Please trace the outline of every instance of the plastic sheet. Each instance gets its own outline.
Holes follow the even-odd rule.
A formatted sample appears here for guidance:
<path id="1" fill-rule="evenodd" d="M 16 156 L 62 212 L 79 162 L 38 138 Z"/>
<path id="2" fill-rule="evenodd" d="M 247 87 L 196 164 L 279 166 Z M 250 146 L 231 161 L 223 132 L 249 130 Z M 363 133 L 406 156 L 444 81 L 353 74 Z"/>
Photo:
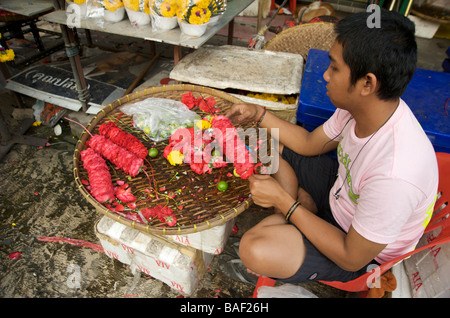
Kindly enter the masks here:
<path id="1" fill-rule="evenodd" d="M 274 287 L 264 286 L 259 287 L 258 292 L 258 298 L 318 298 L 317 296 L 300 286 L 289 284 L 285 284 L 278 286 Z"/>
<path id="2" fill-rule="evenodd" d="M 139 102 L 121 107 L 121 111 L 128 115 L 133 116 L 134 127 L 141 130 L 153 141 L 159 141 L 167 139 L 179 128 L 193 127 L 195 120 L 200 120 L 200 116 L 196 113 L 188 109 L 188 107 L 181 102 L 169 99 L 161 98 L 148 98 Z"/>

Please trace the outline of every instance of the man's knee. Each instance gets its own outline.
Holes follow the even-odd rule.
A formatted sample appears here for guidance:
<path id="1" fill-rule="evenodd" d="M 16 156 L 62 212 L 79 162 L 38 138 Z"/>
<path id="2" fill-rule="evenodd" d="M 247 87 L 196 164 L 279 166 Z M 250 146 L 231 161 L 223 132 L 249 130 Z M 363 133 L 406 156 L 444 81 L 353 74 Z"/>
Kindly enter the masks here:
<path id="1" fill-rule="evenodd" d="M 264 254 L 265 250 L 262 238 L 254 231 L 250 230 L 244 234 L 240 242 L 239 249 L 239 254 L 241 259 L 246 267 L 252 270 L 258 270 L 257 265 L 258 264 L 264 261 L 265 257 Z"/>

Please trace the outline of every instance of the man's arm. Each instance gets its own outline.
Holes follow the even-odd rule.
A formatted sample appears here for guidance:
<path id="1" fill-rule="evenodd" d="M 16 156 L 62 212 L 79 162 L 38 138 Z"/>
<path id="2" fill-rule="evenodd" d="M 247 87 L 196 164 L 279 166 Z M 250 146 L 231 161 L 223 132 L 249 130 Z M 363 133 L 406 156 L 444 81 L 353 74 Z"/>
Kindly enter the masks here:
<path id="1" fill-rule="evenodd" d="M 330 142 L 330 138 L 325 133 L 322 126 L 320 126 L 311 132 L 308 131 L 302 127 L 298 126 L 280 118 L 268 111 L 267 110 L 259 126 L 263 128 L 267 128 L 269 133 L 271 133 L 272 129 L 278 129 L 279 133 L 279 139 L 280 143 L 297 153 L 307 156 L 313 156 L 325 153 L 337 147 L 338 142 L 334 141 Z M 261 117 L 264 110 L 261 106 L 252 104 L 236 104 L 231 109 L 226 116 L 229 117 L 233 124 L 237 124 L 250 121 L 257 122 Z"/>
<path id="2" fill-rule="evenodd" d="M 347 234 L 309 211 L 304 207 L 300 205 L 296 209 L 291 215 L 290 220 L 308 239 L 317 249 L 343 269 L 350 271 L 355 271 L 360 269 L 374 259 L 386 246 L 386 244 L 380 244 L 369 241 L 363 237 L 351 227 Z M 259 205 L 265 207 L 269 207 L 273 206 L 278 209 L 285 215 L 295 201 L 279 184 L 276 180 L 267 175 L 254 175 L 249 178 L 250 182 L 250 188 L 254 202 Z"/>
<path id="3" fill-rule="evenodd" d="M 386 244 L 381 244 L 370 241 L 366 239 L 362 236 L 351 226 L 347 234 L 346 234 L 339 229 L 310 212 L 302 207 L 298 207 L 290 219 L 318 250 L 343 269 L 349 271 L 357 271 L 366 265 L 376 257 L 386 246 Z"/>

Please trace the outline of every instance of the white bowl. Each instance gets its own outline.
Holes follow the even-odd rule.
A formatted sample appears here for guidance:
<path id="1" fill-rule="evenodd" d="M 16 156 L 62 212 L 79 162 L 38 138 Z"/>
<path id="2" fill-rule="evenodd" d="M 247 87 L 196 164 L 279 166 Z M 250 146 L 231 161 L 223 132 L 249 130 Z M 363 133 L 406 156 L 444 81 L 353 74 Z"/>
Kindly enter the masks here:
<path id="1" fill-rule="evenodd" d="M 194 24 L 190 24 L 180 20 L 178 21 L 181 31 L 185 34 L 191 36 L 198 37 L 202 36 L 206 31 L 207 27 L 207 23 L 202 24 L 198 25 Z"/>
<path id="2" fill-rule="evenodd" d="M 144 12 L 135 11 L 128 9 L 130 8 L 125 8 L 129 19 L 133 25 L 136 25 L 141 26 L 150 24 L 150 15 L 149 15 Z"/>
<path id="3" fill-rule="evenodd" d="M 123 20 L 125 16 L 125 8 L 123 7 L 119 7 L 114 11 L 104 10 L 104 18 L 106 21 L 113 22 L 118 22 Z"/>
<path id="4" fill-rule="evenodd" d="M 157 14 L 153 14 L 152 16 L 151 14 L 152 20 L 152 25 L 155 29 L 160 30 L 170 30 L 176 27 L 177 27 L 177 17 L 166 17 L 160 16 Z"/>

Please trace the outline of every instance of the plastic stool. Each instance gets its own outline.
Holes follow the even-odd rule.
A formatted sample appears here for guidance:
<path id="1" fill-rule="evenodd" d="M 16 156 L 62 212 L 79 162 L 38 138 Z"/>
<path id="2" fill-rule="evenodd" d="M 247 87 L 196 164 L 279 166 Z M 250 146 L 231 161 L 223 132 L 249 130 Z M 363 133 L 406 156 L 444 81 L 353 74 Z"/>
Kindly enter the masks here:
<path id="1" fill-rule="evenodd" d="M 258 279 L 257 284 L 254 290 L 253 297 L 254 298 L 259 298 L 257 297 L 258 293 L 258 288 L 262 286 L 266 286 L 273 287 L 275 284 L 276 282 L 277 281 L 268 277 L 260 276 Z"/>
<path id="2" fill-rule="evenodd" d="M 289 3 L 289 11 L 293 14 L 296 9 L 297 1 L 298 0 L 290 0 Z M 271 9 L 272 10 L 274 8 L 275 0 L 272 0 Z"/>

